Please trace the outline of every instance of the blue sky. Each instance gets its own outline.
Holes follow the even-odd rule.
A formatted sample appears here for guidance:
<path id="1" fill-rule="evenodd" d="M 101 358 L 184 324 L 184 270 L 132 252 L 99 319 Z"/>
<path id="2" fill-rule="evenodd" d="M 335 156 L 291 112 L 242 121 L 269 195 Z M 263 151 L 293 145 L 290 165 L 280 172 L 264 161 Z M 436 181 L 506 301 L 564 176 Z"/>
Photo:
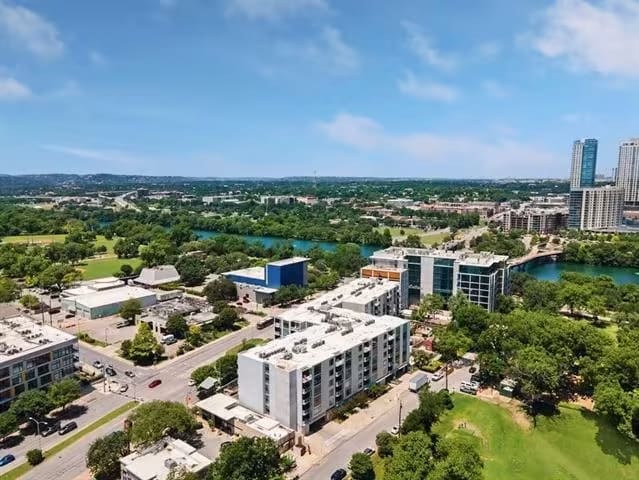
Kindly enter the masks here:
<path id="1" fill-rule="evenodd" d="M 0 173 L 96 172 L 212 176 L 249 176 L 328 175 L 441 177 L 568 177 L 572 140 L 591 136 L 600 139 L 598 171 L 607 174 L 616 163 L 618 142 L 639 134 L 639 0 L 453 0 L 445 2 L 433 0 L 112 0 L 94 3 L 84 0 L 0 0 Z"/>

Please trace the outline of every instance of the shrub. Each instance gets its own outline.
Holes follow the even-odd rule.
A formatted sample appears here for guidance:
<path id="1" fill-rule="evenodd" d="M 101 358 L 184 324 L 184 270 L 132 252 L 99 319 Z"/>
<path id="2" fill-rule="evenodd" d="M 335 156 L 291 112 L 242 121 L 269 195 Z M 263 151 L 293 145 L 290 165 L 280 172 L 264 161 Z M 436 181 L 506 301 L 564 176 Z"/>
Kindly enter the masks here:
<path id="1" fill-rule="evenodd" d="M 33 449 L 26 452 L 26 456 L 29 464 L 33 466 L 40 464 L 44 459 L 43 452 L 39 449 Z"/>

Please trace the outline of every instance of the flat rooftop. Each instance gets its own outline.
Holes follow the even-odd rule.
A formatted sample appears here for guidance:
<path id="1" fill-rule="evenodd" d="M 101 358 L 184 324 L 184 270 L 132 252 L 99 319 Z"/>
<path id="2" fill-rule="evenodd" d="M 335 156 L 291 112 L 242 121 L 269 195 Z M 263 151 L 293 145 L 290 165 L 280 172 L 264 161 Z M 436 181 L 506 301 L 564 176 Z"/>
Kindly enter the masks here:
<path id="1" fill-rule="evenodd" d="M 488 252 L 484 252 L 476 253 L 469 250 L 453 251 L 440 249 L 426 248 L 416 248 L 390 247 L 388 248 L 374 252 L 371 258 L 378 259 L 401 260 L 408 256 L 429 257 L 454 260 L 463 265 L 474 265 L 489 266 L 495 263 L 504 262 L 508 260 L 508 256 L 502 255 L 498 255 Z"/>
<path id="2" fill-rule="evenodd" d="M 265 345 L 255 347 L 239 354 L 256 360 L 274 365 L 282 370 L 289 371 L 306 368 L 333 357 L 337 354 L 379 336 L 408 322 L 407 320 L 387 315 L 381 316 L 375 316 L 339 308 L 325 308 L 321 310 L 307 310 L 306 314 L 308 318 L 299 320 L 310 321 L 317 324 L 306 329 L 272 341 Z"/>
<path id="3" fill-rule="evenodd" d="M 240 269 L 223 273 L 223 275 L 231 275 L 243 277 L 250 278 L 258 280 L 265 280 L 265 267 L 250 267 L 248 268 Z"/>
<path id="4" fill-rule="evenodd" d="M 293 264 L 309 261 L 309 258 L 303 257 L 298 257 L 300 256 L 296 257 L 292 257 L 287 259 L 278 260 L 278 261 L 269 262 L 268 265 L 280 266 L 284 266 L 288 265 Z"/>
<path id="5" fill-rule="evenodd" d="M 0 362 L 4 362 L 16 357 L 34 353 L 49 348 L 53 345 L 60 344 L 70 341 L 77 341 L 75 336 L 62 331 L 47 325 L 41 325 L 33 319 L 23 316 L 18 316 L 0 320 Z"/>
<path id="6" fill-rule="evenodd" d="M 282 440 L 287 438 L 292 432 L 292 430 L 282 425 L 277 421 L 241 406 L 237 399 L 221 393 L 218 393 L 201 401 L 196 403 L 196 407 L 228 422 L 234 419 L 237 419 L 252 429 L 267 437 L 279 443 Z"/>
<path id="7" fill-rule="evenodd" d="M 163 440 L 152 446 L 140 452 L 134 452 L 120 459 L 121 464 L 132 474 L 140 480 L 165 480 L 168 476 L 171 470 L 175 468 L 183 468 L 190 472 L 199 472 L 208 467 L 212 462 L 211 460 L 196 451 L 196 449 L 187 443 L 181 440 L 168 439 Z"/>
<path id="8" fill-rule="evenodd" d="M 77 296 L 72 298 L 74 301 L 88 308 L 93 308 L 105 305 L 111 305 L 116 303 L 120 303 L 133 298 L 138 299 L 155 296 L 155 293 L 149 290 L 140 287 L 128 286 L 122 286 L 124 287 L 115 288 L 106 290 Z"/>

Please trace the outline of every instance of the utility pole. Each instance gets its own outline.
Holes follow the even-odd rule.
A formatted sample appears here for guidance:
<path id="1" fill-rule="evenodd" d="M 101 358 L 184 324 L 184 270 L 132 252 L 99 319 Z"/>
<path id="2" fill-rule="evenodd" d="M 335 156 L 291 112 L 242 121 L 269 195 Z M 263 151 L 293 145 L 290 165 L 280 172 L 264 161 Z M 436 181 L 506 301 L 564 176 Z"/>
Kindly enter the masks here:
<path id="1" fill-rule="evenodd" d="M 445 388 L 448 392 L 448 372 L 449 366 L 448 362 L 446 362 L 445 367 Z"/>
<path id="2" fill-rule="evenodd" d="M 38 449 L 41 450 L 42 448 L 41 443 L 40 422 L 34 418 L 33 417 L 29 417 L 29 421 L 30 420 L 36 423 L 37 432 L 38 440 Z"/>
<path id="3" fill-rule="evenodd" d="M 398 424 L 398 437 L 402 436 L 401 435 L 402 414 L 402 402 L 400 399 L 399 403 L 399 407 Z"/>

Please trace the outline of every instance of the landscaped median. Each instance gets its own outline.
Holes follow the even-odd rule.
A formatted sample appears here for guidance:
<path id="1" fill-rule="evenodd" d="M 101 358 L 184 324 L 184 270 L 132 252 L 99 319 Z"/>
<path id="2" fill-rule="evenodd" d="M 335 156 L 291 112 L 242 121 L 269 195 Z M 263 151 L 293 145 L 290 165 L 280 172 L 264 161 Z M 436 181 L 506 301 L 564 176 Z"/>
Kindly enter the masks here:
<path id="1" fill-rule="evenodd" d="M 131 401 L 114 410 L 65 439 L 48 450 L 44 452 L 45 459 L 43 463 L 46 463 L 46 459 L 57 454 L 72 444 L 76 442 L 90 433 L 107 424 L 137 406 L 139 402 L 135 401 Z M 19 478 L 33 468 L 35 468 L 26 462 L 0 476 L 0 480 L 14 480 Z"/>

